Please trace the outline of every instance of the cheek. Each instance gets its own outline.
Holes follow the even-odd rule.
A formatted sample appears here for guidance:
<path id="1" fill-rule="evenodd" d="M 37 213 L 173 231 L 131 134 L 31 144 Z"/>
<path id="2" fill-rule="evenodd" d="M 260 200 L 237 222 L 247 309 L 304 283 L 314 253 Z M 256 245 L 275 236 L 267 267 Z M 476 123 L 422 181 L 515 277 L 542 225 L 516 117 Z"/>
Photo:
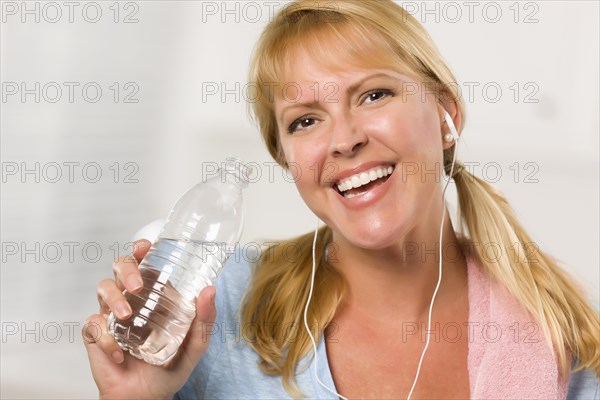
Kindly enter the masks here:
<path id="1" fill-rule="evenodd" d="M 434 139 L 436 136 L 436 117 L 431 111 L 431 107 L 427 107 L 420 103 L 416 104 L 412 102 L 402 103 L 395 102 L 374 112 L 370 111 L 363 114 L 359 120 L 359 124 L 362 130 L 370 136 L 373 137 L 407 151 L 418 151 L 419 148 L 429 147 L 435 143 Z"/>
<path id="2" fill-rule="evenodd" d="M 319 183 L 324 164 L 327 158 L 327 146 L 325 141 L 321 140 L 319 141 L 317 136 L 305 136 L 289 137 L 281 141 L 282 147 L 290 172 L 301 195 L 304 197 L 304 190 L 308 188 L 313 187 Z"/>
<path id="3" fill-rule="evenodd" d="M 436 156 L 439 151 L 441 155 L 441 142 L 438 137 L 439 131 L 435 116 L 422 107 L 416 108 L 409 108 L 407 107 L 386 122 L 385 130 L 381 131 L 391 136 L 390 140 L 401 149 L 405 156 L 421 159 L 430 159 Z"/>

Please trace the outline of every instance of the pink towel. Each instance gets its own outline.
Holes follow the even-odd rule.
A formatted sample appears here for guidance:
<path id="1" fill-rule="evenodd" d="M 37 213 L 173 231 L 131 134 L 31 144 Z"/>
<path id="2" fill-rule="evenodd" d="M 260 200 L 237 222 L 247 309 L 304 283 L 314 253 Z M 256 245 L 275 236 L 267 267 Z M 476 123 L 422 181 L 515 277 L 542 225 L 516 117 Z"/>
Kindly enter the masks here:
<path id="1" fill-rule="evenodd" d="M 471 399 L 566 399 L 569 376 L 561 377 L 556 361 L 540 327 L 533 316 L 500 284 L 489 277 L 478 265 L 475 261 L 468 257 L 469 337 L 468 365 L 471 395 Z"/>

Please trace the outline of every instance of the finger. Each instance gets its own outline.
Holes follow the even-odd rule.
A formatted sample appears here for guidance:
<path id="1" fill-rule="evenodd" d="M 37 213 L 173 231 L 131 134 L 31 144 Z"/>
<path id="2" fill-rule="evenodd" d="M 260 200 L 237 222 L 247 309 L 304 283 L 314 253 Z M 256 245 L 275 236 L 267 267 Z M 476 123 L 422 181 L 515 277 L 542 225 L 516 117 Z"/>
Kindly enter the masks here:
<path id="1" fill-rule="evenodd" d="M 143 282 L 138 266 L 138 261 L 134 258 L 130 256 L 123 256 L 113 262 L 112 267 L 113 272 L 117 286 L 121 291 L 126 289 L 129 293 L 136 293 L 143 287 Z"/>
<path id="2" fill-rule="evenodd" d="M 203 289 L 200 294 L 196 303 L 196 316 L 192 323 L 190 329 L 182 346 L 182 357 L 187 365 L 187 367 L 193 368 L 198 362 L 208 346 L 213 329 L 214 323 L 216 316 L 215 297 L 216 291 L 214 286 L 208 286 Z"/>
<path id="3" fill-rule="evenodd" d="M 100 313 L 107 317 L 111 311 L 114 312 L 117 317 L 121 319 L 126 319 L 132 314 L 132 310 L 124 294 L 117 286 L 115 281 L 111 279 L 107 279 L 100 282 L 98 286 L 97 293 L 98 301 L 100 305 Z"/>
<path id="4" fill-rule="evenodd" d="M 122 363 L 124 359 L 124 354 L 112 336 L 108 332 L 105 318 L 98 314 L 94 314 L 87 319 L 82 329 L 83 342 L 90 357 L 97 356 L 93 354 L 97 353 L 97 349 L 99 349 L 114 362 L 118 364 Z"/>
<path id="5" fill-rule="evenodd" d="M 146 239 L 140 239 L 133 243 L 133 250 L 132 254 L 134 258 L 139 262 L 137 263 L 141 262 L 141 261 L 151 247 L 151 242 Z"/>

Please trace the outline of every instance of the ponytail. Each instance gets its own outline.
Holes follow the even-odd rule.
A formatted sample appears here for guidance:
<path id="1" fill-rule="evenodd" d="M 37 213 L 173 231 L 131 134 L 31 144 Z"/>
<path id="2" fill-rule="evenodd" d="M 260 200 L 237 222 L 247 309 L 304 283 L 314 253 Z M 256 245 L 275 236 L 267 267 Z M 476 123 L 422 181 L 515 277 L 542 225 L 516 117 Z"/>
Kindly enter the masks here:
<path id="1" fill-rule="evenodd" d="M 598 334 L 600 330 L 600 317 L 583 294 L 585 290 L 580 286 L 560 267 L 554 259 L 540 250 L 516 219 L 514 212 L 502 194 L 491 185 L 467 171 L 461 163 L 456 162 L 453 177 L 457 188 L 459 204 L 459 219 L 463 233 L 466 230 L 471 241 L 476 245 L 474 251 L 483 268 L 506 288 L 540 323 L 548 343 L 554 350 L 561 373 L 565 376 L 569 368 L 566 350 L 570 351 L 574 358 L 578 359 L 579 365 L 575 371 L 587 368 L 592 368 L 600 379 L 600 346 Z M 492 258 L 483 253 L 482 245 L 491 244 L 500 249 L 500 255 Z"/>

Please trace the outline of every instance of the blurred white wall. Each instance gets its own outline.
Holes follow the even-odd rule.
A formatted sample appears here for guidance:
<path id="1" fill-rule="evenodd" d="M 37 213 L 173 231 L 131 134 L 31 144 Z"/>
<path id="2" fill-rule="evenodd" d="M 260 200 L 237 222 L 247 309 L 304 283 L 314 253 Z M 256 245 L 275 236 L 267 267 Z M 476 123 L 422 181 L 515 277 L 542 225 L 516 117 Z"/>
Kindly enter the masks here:
<path id="1" fill-rule="evenodd" d="M 127 254 L 124 246 L 138 229 L 154 219 L 163 218 L 179 195 L 202 177 L 208 162 L 219 162 L 231 154 L 261 166 L 261 178 L 246 191 L 248 217 L 242 243 L 287 237 L 314 229 L 314 218 L 278 167 L 271 170 L 272 163 L 247 115 L 243 89 L 251 48 L 274 10 L 280 9 L 285 2 L 239 2 L 163 1 L 50 3 L 6 1 L 2 3 L 1 54 L 2 259 L 1 274 L 1 397 L 6 398 L 92 398 L 97 396 L 79 333 L 84 319 L 97 309 L 95 289 L 99 279 L 111 276 L 110 262 L 115 255 Z M 495 183 L 506 194 L 523 223 L 540 247 L 559 258 L 597 301 L 599 282 L 599 149 L 599 4 L 587 1 L 540 2 L 401 2 L 426 26 L 463 85 L 468 115 L 458 158 L 472 163 L 474 173 Z M 220 92 L 210 96 L 207 90 L 218 86 Z"/>

